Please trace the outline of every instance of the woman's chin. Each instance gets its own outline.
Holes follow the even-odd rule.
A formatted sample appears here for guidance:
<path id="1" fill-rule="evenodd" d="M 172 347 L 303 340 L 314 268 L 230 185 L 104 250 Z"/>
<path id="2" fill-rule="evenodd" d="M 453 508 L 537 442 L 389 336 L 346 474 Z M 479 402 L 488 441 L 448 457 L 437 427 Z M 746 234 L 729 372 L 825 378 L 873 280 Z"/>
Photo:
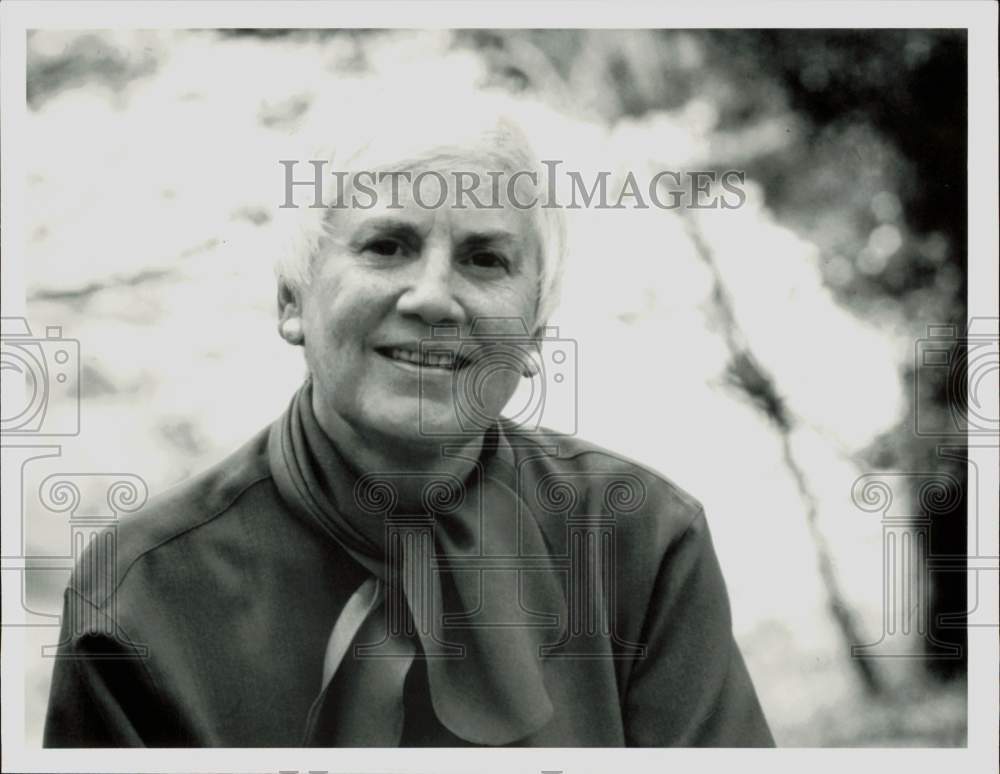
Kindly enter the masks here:
<path id="1" fill-rule="evenodd" d="M 446 442 L 452 442 L 482 435 L 490 424 L 484 424 L 481 428 L 470 422 L 460 422 L 453 406 L 435 406 L 425 402 L 408 408 L 397 404 L 386 411 L 373 414 L 365 424 L 378 434 L 408 445 L 424 445 L 431 446 Z"/>

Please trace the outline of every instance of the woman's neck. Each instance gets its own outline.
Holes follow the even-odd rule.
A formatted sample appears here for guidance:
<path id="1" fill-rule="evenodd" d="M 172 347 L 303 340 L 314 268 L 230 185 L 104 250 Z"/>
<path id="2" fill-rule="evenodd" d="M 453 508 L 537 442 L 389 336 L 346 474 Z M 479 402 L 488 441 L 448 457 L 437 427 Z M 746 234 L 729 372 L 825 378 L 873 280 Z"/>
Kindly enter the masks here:
<path id="1" fill-rule="evenodd" d="M 402 503 L 421 503 L 421 493 L 431 478 L 449 479 L 453 477 L 464 482 L 472 471 L 482 452 L 483 435 L 417 441 L 379 433 L 368 428 L 360 428 L 352 424 L 335 412 L 326 412 L 313 394 L 313 410 L 320 428 L 324 431 L 355 475 L 379 475 L 395 487 Z"/>

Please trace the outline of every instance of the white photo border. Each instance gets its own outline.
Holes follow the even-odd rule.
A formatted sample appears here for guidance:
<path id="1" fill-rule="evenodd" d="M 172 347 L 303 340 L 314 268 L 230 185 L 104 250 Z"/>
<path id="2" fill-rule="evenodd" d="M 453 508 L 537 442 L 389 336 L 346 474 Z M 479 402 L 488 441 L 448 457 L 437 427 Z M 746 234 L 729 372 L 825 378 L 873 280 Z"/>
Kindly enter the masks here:
<path id="1" fill-rule="evenodd" d="M 968 316 L 996 318 L 999 304 L 997 265 L 998 239 L 997 5 L 991 2 L 707 2 L 684 4 L 543 1 L 495 3 L 327 2 L 202 2 L 12 2 L 0 5 L 2 122 L 2 315 L 24 316 L 24 164 L 17 150 L 26 137 L 26 30 L 33 29 L 276 27 L 342 27 L 391 28 L 778 28 L 965 28 L 968 35 L 969 99 L 969 281 Z M 457 774 L 461 772 L 604 774 L 608 771 L 693 771 L 765 766 L 773 772 L 814 772 L 871 771 L 905 767 L 908 772 L 997 771 L 999 631 L 992 628 L 968 629 L 968 747 L 964 749 L 765 750 L 567 749 L 518 749 L 338 750 L 335 757 L 327 750 L 297 749 L 37 750 L 24 747 L 23 629 L 4 627 L 2 643 L 2 770 L 7 771 L 229 771 L 280 772 L 331 771 Z M 970 448 L 970 466 L 975 453 L 981 473 L 979 499 L 996 535 L 998 506 L 997 449 Z M 994 596 L 979 603 L 997 608 L 997 587 L 979 583 Z M 5 537 L 11 517 L 6 507 L 2 520 Z M 4 469 L 4 480 L 20 472 Z M 974 591 L 975 577 L 970 573 L 970 594 Z M 5 593 L 5 621 L 10 613 Z"/>

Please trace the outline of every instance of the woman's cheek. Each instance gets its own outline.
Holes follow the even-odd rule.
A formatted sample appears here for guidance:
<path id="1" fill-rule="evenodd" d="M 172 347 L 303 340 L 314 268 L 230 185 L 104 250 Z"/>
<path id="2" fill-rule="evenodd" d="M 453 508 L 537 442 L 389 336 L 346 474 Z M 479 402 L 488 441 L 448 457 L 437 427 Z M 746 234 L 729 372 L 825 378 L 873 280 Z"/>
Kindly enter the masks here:
<path id="1" fill-rule="evenodd" d="M 535 308 L 534 295 L 519 284 L 499 287 L 486 294 L 478 306 L 483 310 L 477 315 L 521 320 L 529 330 L 533 324 Z"/>

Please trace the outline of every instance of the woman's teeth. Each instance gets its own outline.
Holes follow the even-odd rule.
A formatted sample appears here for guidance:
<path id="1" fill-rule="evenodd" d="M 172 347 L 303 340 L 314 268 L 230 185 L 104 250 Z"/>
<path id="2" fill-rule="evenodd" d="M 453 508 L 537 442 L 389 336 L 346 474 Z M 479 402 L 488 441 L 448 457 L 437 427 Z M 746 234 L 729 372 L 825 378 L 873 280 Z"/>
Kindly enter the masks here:
<path id="1" fill-rule="evenodd" d="M 452 369 L 454 366 L 454 358 L 453 354 L 449 353 L 427 352 L 422 354 L 404 349 L 393 348 L 387 351 L 390 358 L 425 367 Z"/>

